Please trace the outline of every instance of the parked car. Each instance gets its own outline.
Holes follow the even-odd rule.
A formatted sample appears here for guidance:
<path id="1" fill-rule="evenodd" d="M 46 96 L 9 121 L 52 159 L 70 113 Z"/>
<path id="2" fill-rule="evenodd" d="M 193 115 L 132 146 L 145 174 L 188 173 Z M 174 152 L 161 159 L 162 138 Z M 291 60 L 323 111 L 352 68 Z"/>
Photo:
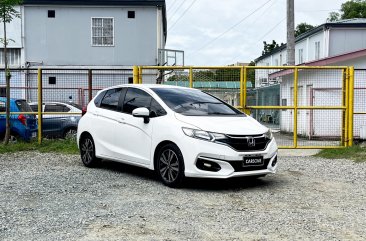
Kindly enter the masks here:
<path id="1" fill-rule="evenodd" d="M 56 138 L 58 137 L 63 138 L 76 136 L 77 126 L 81 116 L 82 108 L 78 105 L 72 102 L 68 103 L 56 102 L 45 102 L 42 107 L 44 112 L 49 112 L 72 113 L 76 114 L 59 114 L 43 115 L 42 124 L 42 131 L 43 135 L 49 138 Z M 38 102 L 33 102 L 29 104 L 34 112 L 38 112 Z"/>
<path id="2" fill-rule="evenodd" d="M 28 141 L 37 136 L 37 123 L 35 115 L 29 114 L 13 114 L 10 116 L 11 134 L 11 140 L 16 141 L 19 137 L 23 140 Z M 10 112 L 32 112 L 32 111 L 26 100 L 20 99 L 16 99 L 10 98 Z M 6 128 L 6 114 L 0 114 L 0 136 L 2 140 L 5 136 Z M 6 112 L 6 97 L 0 97 L 0 112 Z"/>
<path id="3" fill-rule="evenodd" d="M 178 186 L 185 177 L 224 178 L 243 176 L 263 176 L 277 172 L 277 145 L 270 130 L 245 114 L 217 98 L 200 90 L 181 87 L 157 85 L 122 85 L 109 88 L 99 92 L 87 107 L 87 112 L 81 119 L 78 126 L 77 140 L 83 164 L 88 167 L 92 167 L 98 164 L 102 158 L 130 164 L 155 170 L 162 182 L 166 185 L 172 187 Z"/>

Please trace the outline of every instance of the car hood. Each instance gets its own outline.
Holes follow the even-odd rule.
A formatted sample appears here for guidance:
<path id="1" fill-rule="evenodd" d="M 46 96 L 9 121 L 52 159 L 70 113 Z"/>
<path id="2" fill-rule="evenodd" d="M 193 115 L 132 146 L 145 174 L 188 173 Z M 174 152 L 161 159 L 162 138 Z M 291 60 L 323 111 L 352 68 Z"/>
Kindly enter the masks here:
<path id="1" fill-rule="evenodd" d="M 198 128 L 206 131 L 226 134 L 233 135 L 256 135 L 265 133 L 269 129 L 256 121 L 256 120 L 249 116 L 238 116 L 232 117 L 228 116 L 218 117 L 208 116 L 210 117 L 204 116 L 186 116 L 179 114 L 175 113 L 175 117 L 180 121 L 194 126 Z"/>

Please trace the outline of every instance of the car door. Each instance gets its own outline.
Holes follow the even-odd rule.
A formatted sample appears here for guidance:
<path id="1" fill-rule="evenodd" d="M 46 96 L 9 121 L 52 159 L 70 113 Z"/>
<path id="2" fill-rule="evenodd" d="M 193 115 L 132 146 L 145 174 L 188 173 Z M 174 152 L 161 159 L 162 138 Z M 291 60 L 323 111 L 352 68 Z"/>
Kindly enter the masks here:
<path id="1" fill-rule="evenodd" d="M 122 128 L 116 132 L 116 140 L 119 144 L 124 157 L 128 159 L 129 161 L 145 165 L 149 165 L 152 160 L 151 155 L 150 157 L 151 149 L 153 128 L 156 118 L 150 118 L 150 123 L 144 123 L 143 118 L 134 117 L 132 114 L 133 110 L 140 107 L 145 107 L 150 109 L 151 105 L 152 98 L 149 94 L 142 90 L 137 88 L 129 87 L 125 95 L 123 102 L 121 117 L 124 121 Z"/>
<path id="2" fill-rule="evenodd" d="M 94 141 L 96 142 L 97 154 L 99 156 L 115 160 L 128 160 L 121 153 L 120 144 L 116 136 L 123 132 L 123 120 L 121 114 L 121 105 L 120 101 L 122 101 L 121 96 L 126 92 L 126 88 L 114 88 L 106 91 L 96 109 L 94 112 L 93 130 L 92 130 Z"/>
<path id="3" fill-rule="evenodd" d="M 66 115 L 62 115 L 52 114 L 50 115 L 46 114 L 44 115 L 43 116 L 43 130 L 46 135 L 62 135 L 63 129 L 63 127 L 67 121 L 69 117 Z M 66 106 L 61 104 L 55 103 L 47 103 L 44 108 L 44 112 L 57 112 L 61 113 L 65 112 L 69 112 L 71 110 Z"/>

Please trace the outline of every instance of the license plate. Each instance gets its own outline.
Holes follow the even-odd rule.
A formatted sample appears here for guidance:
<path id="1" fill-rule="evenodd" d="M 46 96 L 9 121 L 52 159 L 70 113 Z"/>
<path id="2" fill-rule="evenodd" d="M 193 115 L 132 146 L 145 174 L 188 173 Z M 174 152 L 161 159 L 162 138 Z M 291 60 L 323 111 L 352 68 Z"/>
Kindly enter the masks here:
<path id="1" fill-rule="evenodd" d="M 262 156 L 258 156 L 254 157 L 244 157 L 243 164 L 243 166 L 262 166 L 264 165 L 264 161 Z"/>
<path id="2" fill-rule="evenodd" d="M 32 138 L 35 138 L 37 136 L 37 132 L 33 132 L 32 134 Z"/>

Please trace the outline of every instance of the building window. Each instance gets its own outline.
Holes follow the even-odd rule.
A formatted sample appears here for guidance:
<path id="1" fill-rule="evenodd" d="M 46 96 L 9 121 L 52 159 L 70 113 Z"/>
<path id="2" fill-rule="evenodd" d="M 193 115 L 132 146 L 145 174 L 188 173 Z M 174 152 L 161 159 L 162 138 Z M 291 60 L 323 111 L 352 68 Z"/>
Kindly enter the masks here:
<path id="1" fill-rule="evenodd" d="M 7 48 L 8 65 L 11 66 L 20 66 L 20 58 L 21 50 L 17 48 Z M 0 65 L 4 66 L 5 65 L 4 60 L 4 49 L 0 49 Z"/>
<path id="2" fill-rule="evenodd" d="M 50 77 L 49 78 L 49 84 L 54 84 L 52 85 L 56 84 L 56 77 L 54 76 Z"/>
<path id="3" fill-rule="evenodd" d="M 298 52 L 298 64 L 300 64 L 304 63 L 303 58 L 303 49 L 299 49 Z"/>
<path id="4" fill-rule="evenodd" d="M 279 61 L 277 60 L 279 59 L 275 59 L 275 66 L 278 66 Z"/>
<path id="5" fill-rule="evenodd" d="M 282 66 L 282 60 L 283 62 L 282 58 L 282 54 L 280 54 L 280 66 Z"/>
<path id="6" fill-rule="evenodd" d="M 135 18 L 135 11 L 128 11 L 128 18 Z"/>
<path id="7" fill-rule="evenodd" d="M 321 59 L 320 58 L 320 41 L 316 42 L 315 43 L 315 60 Z"/>
<path id="8" fill-rule="evenodd" d="M 92 46 L 114 46 L 114 19 L 112 18 L 92 18 Z"/>
<path id="9" fill-rule="evenodd" d="M 48 18 L 55 18 L 55 10 L 48 10 Z"/>

